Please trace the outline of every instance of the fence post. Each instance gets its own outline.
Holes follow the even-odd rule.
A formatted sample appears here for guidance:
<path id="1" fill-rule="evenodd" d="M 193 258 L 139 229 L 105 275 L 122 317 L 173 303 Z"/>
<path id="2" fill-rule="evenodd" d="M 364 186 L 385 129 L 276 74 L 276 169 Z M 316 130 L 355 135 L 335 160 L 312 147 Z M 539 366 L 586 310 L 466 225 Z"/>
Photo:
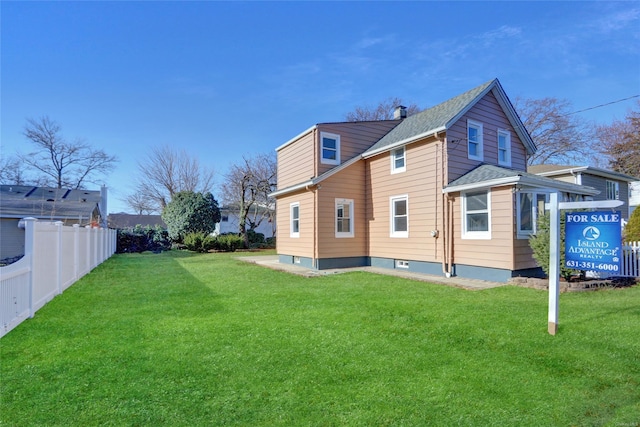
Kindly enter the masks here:
<path id="1" fill-rule="evenodd" d="M 38 220 L 32 217 L 24 218 L 25 226 L 25 257 L 28 257 L 29 267 L 29 274 L 28 278 L 29 294 L 28 298 L 29 310 L 29 318 L 33 318 L 34 314 L 33 305 L 34 282 L 33 278 L 34 274 L 34 258 L 35 236 L 35 224 Z"/>
<path id="2" fill-rule="evenodd" d="M 74 270 L 74 281 L 78 280 L 80 272 L 79 273 L 80 267 L 79 265 L 80 261 L 80 224 L 73 224 L 74 234 L 74 262 L 73 266 Z"/>
<path id="3" fill-rule="evenodd" d="M 62 273 L 62 247 L 63 249 L 62 240 L 62 231 L 63 221 L 57 221 L 53 224 L 56 226 L 56 290 L 56 295 L 62 294 Z"/>

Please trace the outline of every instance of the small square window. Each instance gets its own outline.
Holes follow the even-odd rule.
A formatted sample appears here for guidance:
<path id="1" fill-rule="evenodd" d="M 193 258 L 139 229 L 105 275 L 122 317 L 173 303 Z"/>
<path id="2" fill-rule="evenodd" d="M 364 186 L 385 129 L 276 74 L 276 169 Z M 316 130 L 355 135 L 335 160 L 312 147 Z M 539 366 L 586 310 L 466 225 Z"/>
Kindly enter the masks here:
<path id="1" fill-rule="evenodd" d="M 340 136 L 336 134 L 321 132 L 321 148 L 321 163 L 326 164 L 336 165 L 340 164 Z"/>
<path id="2" fill-rule="evenodd" d="M 462 201 L 462 219 L 463 223 L 462 230 L 462 237 L 473 239 L 491 239 L 490 214 L 490 194 L 487 190 L 480 192 L 471 192 L 463 194 Z"/>
<path id="3" fill-rule="evenodd" d="M 406 152 L 405 147 L 401 147 L 391 151 L 391 173 L 398 173 L 406 171 Z"/>

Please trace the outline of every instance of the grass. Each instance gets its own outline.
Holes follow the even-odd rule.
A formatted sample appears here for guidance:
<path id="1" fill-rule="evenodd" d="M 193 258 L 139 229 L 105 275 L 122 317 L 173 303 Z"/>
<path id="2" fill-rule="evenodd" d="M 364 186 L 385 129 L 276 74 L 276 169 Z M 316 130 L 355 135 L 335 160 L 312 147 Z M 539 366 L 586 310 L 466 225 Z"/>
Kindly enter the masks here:
<path id="1" fill-rule="evenodd" d="M 476 292 L 360 272 L 312 278 L 300 277 L 241 262 L 229 254 L 190 254 L 174 252 L 160 255 L 140 254 L 114 256 L 0 340 L 0 424 L 4 426 L 132 425 L 211 426 L 386 426 L 450 425 L 473 426 L 640 426 L 640 287 L 561 295 L 560 326 L 558 336 L 547 335 L 547 292 L 509 286 Z"/>

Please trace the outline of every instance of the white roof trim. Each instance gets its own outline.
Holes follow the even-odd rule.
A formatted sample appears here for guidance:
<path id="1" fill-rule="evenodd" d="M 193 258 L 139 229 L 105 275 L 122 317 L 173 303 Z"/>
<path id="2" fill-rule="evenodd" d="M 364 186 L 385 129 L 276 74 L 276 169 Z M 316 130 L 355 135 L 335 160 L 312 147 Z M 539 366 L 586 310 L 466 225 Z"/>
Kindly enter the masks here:
<path id="1" fill-rule="evenodd" d="M 276 152 L 282 149 L 296 141 L 306 135 L 317 129 L 317 125 L 314 125 L 309 128 L 291 139 L 286 142 L 275 149 Z"/>
<path id="2" fill-rule="evenodd" d="M 545 176 L 563 175 L 567 174 L 582 173 L 588 173 L 592 175 L 604 177 L 622 181 L 633 182 L 637 179 L 628 175 L 594 167 L 590 166 L 578 166 L 568 168 L 555 170 L 536 173 L 536 175 Z"/>
<path id="3" fill-rule="evenodd" d="M 544 185 L 527 177 L 518 175 L 473 183 L 458 185 L 444 188 L 442 192 L 446 194 L 449 193 L 458 192 L 476 189 L 502 186 L 506 185 L 523 184 L 532 187 L 553 189 L 573 193 L 577 193 L 576 184 L 565 183 L 561 181 L 555 182 L 553 187 L 548 185 Z M 600 193 L 600 191 L 590 187 L 584 186 L 577 186 L 580 187 L 580 194 L 591 195 L 596 195 Z"/>

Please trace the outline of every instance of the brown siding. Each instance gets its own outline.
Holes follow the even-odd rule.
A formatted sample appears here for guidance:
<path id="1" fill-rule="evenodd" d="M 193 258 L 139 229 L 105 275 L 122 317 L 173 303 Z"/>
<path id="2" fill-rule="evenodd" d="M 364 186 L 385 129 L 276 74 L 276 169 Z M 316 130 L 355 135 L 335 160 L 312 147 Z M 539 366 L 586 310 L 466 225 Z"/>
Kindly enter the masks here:
<path id="1" fill-rule="evenodd" d="M 278 189 L 283 189 L 306 181 L 315 176 L 314 159 L 315 142 L 313 130 L 302 137 L 297 141 L 286 146 L 278 151 L 277 156 Z"/>
<path id="2" fill-rule="evenodd" d="M 462 239 L 461 234 L 462 224 L 461 199 L 460 195 L 456 194 L 453 213 L 454 233 L 454 254 L 453 263 L 503 269 L 514 269 L 514 230 L 515 226 L 513 212 L 514 201 L 511 187 L 491 188 L 491 239 L 486 240 L 474 239 Z"/>
<path id="3" fill-rule="evenodd" d="M 497 133 L 499 129 L 509 131 L 511 135 L 511 168 L 526 171 L 526 150 L 497 101 L 494 95 L 490 92 L 476 104 L 447 131 L 448 149 L 448 182 L 451 182 L 483 163 L 488 164 L 498 165 Z M 467 119 L 481 123 L 483 127 L 483 161 L 469 160 L 467 153 Z"/>
<path id="4" fill-rule="evenodd" d="M 311 191 L 302 191 L 294 194 L 281 197 L 277 201 L 278 232 L 276 245 L 278 254 L 302 256 L 312 258 L 314 254 L 314 193 Z M 296 202 L 300 203 L 300 237 L 294 239 L 290 235 L 290 204 Z"/>
<path id="5" fill-rule="evenodd" d="M 318 125 L 318 142 L 317 146 L 318 166 L 318 176 L 336 166 L 334 165 L 320 164 L 320 147 L 319 138 L 320 132 L 327 132 L 340 135 L 340 147 L 341 155 L 340 164 L 348 160 L 363 153 L 383 136 L 400 123 L 399 121 L 381 121 L 377 122 L 363 122 L 331 123 Z"/>
<path id="6" fill-rule="evenodd" d="M 442 209 L 441 160 L 441 142 L 436 143 L 433 139 L 428 142 L 419 142 L 406 146 L 406 172 L 391 174 L 391 159 L 388 151 L 368 160 L 369 178 L 367 185 L 369 204 L 367 211 L 367 219 L 370 236 L 370 255 L 374 257 L 428 261 L 441 261 L 442 257 L 438 239 L 431 237 L 431 230 L 438 230 L 442 228 L 440 214 Z M 390 196 L 408 195 L 409 223 L 409 238 L 390 238 Z"/>
<path id="7" fill-rule="evenodd" d="M 318 191 L 319 206 L 318 219 L 318 238 L 319 258 L 367 256 L 367 234 L 365 218 L 366 201 L 364 176 L 365 170 L 365 163 L 362 159 L 339 173 L 322 182 L 321 187 Z M 354 203 L 353 219 L 354 223 L 354 237 L 346 237 L 336 238 L 335 233 L 335 202 L 336 198 L 345 199 L 352 199 Z"/>

